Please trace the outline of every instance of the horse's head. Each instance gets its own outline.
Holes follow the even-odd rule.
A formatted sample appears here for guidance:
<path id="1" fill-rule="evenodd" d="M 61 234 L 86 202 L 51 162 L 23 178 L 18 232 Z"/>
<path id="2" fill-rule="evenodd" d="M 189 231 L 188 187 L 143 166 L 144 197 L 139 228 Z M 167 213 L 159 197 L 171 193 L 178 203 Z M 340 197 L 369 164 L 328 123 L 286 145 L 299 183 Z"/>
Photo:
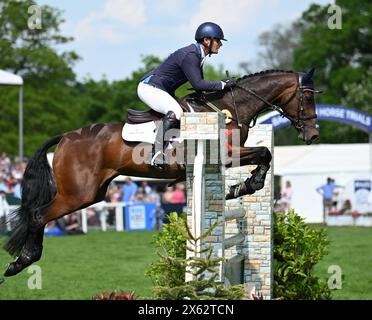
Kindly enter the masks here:
<path id="1" fill-rule="evenodd" d="M 296 90 L 288 93 L 287 95 L 281 98 L 287 101 L 281 105 L 284 115 L 290 120 L 299 133 L 298 138 L 310 144 L 319 138 L 319 127 L 317 119 L 314 96 L 314 93 L 319 93 L 320 91 L 315 90 L 312 78 L 315 69 L 313 68 L 306 73 L 297 73 L 297 83 Z"/>

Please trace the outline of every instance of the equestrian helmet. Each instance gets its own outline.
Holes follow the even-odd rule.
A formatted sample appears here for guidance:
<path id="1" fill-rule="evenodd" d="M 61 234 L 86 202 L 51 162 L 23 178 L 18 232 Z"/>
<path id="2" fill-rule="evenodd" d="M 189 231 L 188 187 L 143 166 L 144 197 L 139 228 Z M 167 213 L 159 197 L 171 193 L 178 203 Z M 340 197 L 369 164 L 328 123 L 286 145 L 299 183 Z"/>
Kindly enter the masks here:
<path id="1" fill-rule="evenodd" d="M 205 22 L 198 27 L 195 34 L 195 41 L 199 41 L 206 37 L 214 39 L 213 38 L 222 40 L 227 41 L 224 37 L 223 31 L 220 26 L 212 22 Z"/>

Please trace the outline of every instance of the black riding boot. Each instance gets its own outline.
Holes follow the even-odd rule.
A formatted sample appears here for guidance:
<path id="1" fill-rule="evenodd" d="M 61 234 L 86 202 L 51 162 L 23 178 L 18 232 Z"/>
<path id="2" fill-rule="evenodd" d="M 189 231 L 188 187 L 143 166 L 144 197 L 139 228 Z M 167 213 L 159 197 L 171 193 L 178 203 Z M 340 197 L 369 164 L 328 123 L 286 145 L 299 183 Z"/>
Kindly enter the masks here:
<path id="1" fill-rule="evenodd" d="M 168 130 L 172 129 L 177 127 L 179 121 L 178 121 L 174 112 L 170 110 L 162 119 L 162 123 L 159 128 L 156 137 L 154 144 L 154 150 L 153 157 L 150 164 L 160 171 L 166 170 L 167 165 L 165 157 L 165 151 L 167 144 L 164 140 L 165 135 Z"/>

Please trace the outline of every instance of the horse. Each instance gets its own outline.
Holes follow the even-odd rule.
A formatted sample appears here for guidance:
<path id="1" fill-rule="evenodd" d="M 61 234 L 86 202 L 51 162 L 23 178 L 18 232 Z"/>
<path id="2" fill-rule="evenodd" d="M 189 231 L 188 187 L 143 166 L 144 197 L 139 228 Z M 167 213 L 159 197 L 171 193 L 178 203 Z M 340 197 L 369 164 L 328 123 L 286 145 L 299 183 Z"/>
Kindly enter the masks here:
<path id="1" fill-rule="evenodd" d="M 13 231 L 4 248 L 11 256 L 16 256 L 14 261 L 8 264 L 4 276 L 14 276 L 33 263 L 41 258 L 44 229 L 48 222 L 103 200 L 108 186 L 113 179 L 120 175 L 154 178 L 165 178 L 180 182 L 185 176 L 185 167 L 176 163 L 168 166 L 162 173 L 147 163 L 135 163 L 132 154 L 139 142 L 127 141 L 121 137 L 124 123 L 88 124 L 88 126 L 56 136 L 45 142 L 35 153 L 26 167 L 22 184 L 22 197 L 20 207 L 13 212 L 11 219 Z M 184 109 L 188 109 L 193 104 L 195 111 L 204 112 L 214 109 L 219 112 L 223 107 L 227 113 L 226 126 L 227 132 L 234 129 L 240 131 L 240 144 L 234 146 L 230 138 L 227 142 L 238 151 L 240 166 L 257 165 L 247 180 L 231 187 L 225 199 L 237 198 L 263 188 L 266 172 L 270 169 L 271 153 L 266 147 L 244 147 L 252 121 L 256 120 L 259 114 L 268 110 L 275 110 L 289 119 L 298 132 L 298 138 L 310 144 L 320 136 L 314 100 L 315 91 L 312 79 L 314 68 L 305 73 L 279 70 L 268 70 L 238 78 L 235 89 L 215 92 L 192 93 L 178 100 Z M 127 122 L 136 123 L 155 119 L 160 120 L 162 115 L 152 111 L 139 111 L 129 110 Z M 52 167 L 49 164 L 46 156 L 48 149 L 56 145 Z"/>

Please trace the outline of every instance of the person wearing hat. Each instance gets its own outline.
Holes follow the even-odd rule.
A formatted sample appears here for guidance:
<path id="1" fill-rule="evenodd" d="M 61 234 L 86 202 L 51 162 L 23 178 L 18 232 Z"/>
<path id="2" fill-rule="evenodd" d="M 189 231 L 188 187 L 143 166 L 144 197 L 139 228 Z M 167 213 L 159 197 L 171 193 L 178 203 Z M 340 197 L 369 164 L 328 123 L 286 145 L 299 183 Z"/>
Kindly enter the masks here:
<path id="1" fill-rule="evenodd" d="M 162 119 L 162 124 L 158 131 L 155 141 L 153 155 L 151 164 L 160 171 L 165 169 L 164 153 L 163 142 L 165 133 L 170 129 L 178 127 L 179 120 L 183 112 L 175 97 L 175 90 L 185 83 L 190 82 L 194 89 L 198 91 L 217 91 L 231 88 L 237 85 L 235 78 L 227 78 L 220 81 L 209 81 L 204 79 L 203 70 L 203 66 L 206 57 L 218 53 L 222 45 L 222 41 L 226 41 L 223 31 L 220 26 L 212 22 L 205 22 L 198 27 L 195 34 L 195 38 L 196 42 L 173 52 L 164 62 L 141 78 L 137 91 L 139 98 L 151 108 L 156 111 L 165 115 Z"/>

